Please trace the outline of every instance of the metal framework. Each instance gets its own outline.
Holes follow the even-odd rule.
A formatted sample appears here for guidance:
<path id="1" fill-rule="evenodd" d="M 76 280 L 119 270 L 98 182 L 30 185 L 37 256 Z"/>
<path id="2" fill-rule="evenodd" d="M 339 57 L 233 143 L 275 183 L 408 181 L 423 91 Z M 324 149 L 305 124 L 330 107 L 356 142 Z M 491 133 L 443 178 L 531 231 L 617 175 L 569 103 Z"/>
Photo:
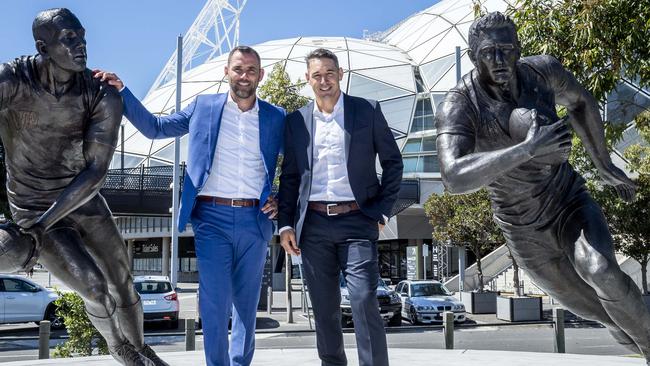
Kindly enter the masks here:
<path id="1" fill-rule="evenodd" d="M 248 0 L 207 0 L 205 5 L 183 38 L 183 47 L 182 70 L 185 71 L 192 68 L 192 65 L 199 65 L 228 52 L 239 43 L 239 25 L 240 15 Z M 176 64 L 177 56 L 174 52 L 156 79 L 148 93 L 149 94 L 163 85 L 176 80 Z"/>

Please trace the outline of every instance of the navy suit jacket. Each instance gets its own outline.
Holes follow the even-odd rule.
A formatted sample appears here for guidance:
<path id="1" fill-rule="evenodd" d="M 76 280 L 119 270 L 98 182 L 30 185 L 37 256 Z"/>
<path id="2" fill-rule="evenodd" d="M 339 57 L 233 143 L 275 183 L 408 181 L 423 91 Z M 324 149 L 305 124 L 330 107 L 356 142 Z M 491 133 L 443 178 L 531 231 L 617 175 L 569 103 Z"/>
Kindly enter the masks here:
<path id="1" fill-rule="evenodd" d="M 402 178 L 403 166 L 401 154 L 383 114 L 378 102 L 344 94 L 345 155 L 347 166 L 348 177 L 355 200 L 363 213 L 379 222 L 383 220 L 383 216 L 389 217 L 399 192 Z M 290 226 L 295 228 L 297 239 L 299 243 L 311 188 L 312 174 L 313 139 L 314 124 L 313 117 L 314 101 L 306 106 L 286 116 L 284 140 L 285 146 L 279 192 L 279 210 L 278 221 L 279 227 Z M 375 166 L 377 155 L 383 171 L 379 182 Z"/>
<path id="2" fill-rule="evenodd" d="M 187 167 L 184 179 L 178 222 L 179 231 L 183 231 L 190 219 L 197 195 L 205 184 L 211 169 L 216 149 L 222 113 L 228 98 L 227 93 L 196 96 L 194 101 L 182 110 L 168 116 L 157 117 L 150 113 L 128 89 L 124 88 L 121 93 L 124 101 L 124 114 L 129 120 L 142 134 L 151 139 L 157 139 L 181 136 L 188 133 L 188 156 Z M 266 179 L 259 200 L 263 204 L 270 195 L 275 173 L 278 155 L 282 147 L 285 111 L 262 100 L 258 100 L 259 108 L 259 125 L 260 147 L 266 173 Z M 257 217 L 266 240 L 270 239 L 272 232 L 272 224 L 266 215 L 260 211 Z"/>

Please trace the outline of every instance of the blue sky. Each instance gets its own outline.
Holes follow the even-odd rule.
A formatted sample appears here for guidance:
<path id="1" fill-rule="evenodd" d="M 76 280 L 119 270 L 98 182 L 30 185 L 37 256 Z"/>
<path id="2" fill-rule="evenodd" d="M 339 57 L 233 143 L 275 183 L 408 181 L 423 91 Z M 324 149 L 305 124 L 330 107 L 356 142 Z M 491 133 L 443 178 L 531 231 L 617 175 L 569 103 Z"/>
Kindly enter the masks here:
<path id="1" fill-rule="evenodd" d="M 89 59 L 88 64 L 89 68 L 100 68 L 117 72 L 138 97 L 143 97 L 175 48 L 176 36 L 185 33 L 204 5 L 204 0 L 21 0 L 2 2 L 2 20 L 0 24 L 0 61 L 5 62 L 22 55 L 35 53 L 31 30 L 31 24 L 38 11 L 54 7 L 67 7 L 79 17 L 87 32 Z M 374 32 L 384 30 L 412 14 L 433 5 L 438 0 L 332 0 L 324 1 L 302 0 L 249 0 L 241 16 L 240 43 L 251 45 L 271 40 L 301 36 L 344 36 L 361 38 L 364 29 Z"/>

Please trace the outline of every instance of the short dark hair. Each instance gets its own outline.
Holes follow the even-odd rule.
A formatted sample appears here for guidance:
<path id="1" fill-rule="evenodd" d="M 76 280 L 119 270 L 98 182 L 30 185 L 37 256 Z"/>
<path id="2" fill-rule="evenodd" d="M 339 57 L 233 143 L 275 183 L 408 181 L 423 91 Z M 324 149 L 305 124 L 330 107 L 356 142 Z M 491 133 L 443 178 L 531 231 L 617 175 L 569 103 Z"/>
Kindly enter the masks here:
<path id="1" fill-rule="evenodd" d="M 315 59 L 320 59 L 322 58 L 331 59 L 334 63 L 337 69 L 339 68 L 339 64 L 337 56 L 331 51 L 327 49 L 323 48 L 319 48 L 310 52 L 305 58 L 308 68 L 310 60 Z"/>
<path id="2" fill-rule="evenodd" d="M 58 30 L 54 25 L 54 19 L 57 17 L 71 18 L 81 25 L 81 24 L 77 17 L 67 8 L 55 8 L 51 9 L 45 10 L 37 14 L 33 22 L 32 27 L 33 36 L 35 41 L 50 41 Z"/>
<path id="3" fill-rule="evenodd" d="M 468 37 L 468 44 L 471 51 L 476 55 L 478 44 L 480 39 L 481 33 L 489 29 L 507 28 L 514 36 L 516 42 L 516 46 L 519 47 L 519 43 L 515 24 L 509 17 L 499 12 L 492 12 L 486 14 L 474 21 L 470 27 Z"/>
<path id="4" fill-rule="evenodd" d="M 234 47 L 229 53 L 228 58 L 228 64 L 230 64 L 230 61 L 235 52 L 239 52 L 243 54 L 250 54 L 254 55 L 257 60 L 261 68 L 261 59 L 257 51 L 252 48 L 253 47 L 242 45 Z"/>

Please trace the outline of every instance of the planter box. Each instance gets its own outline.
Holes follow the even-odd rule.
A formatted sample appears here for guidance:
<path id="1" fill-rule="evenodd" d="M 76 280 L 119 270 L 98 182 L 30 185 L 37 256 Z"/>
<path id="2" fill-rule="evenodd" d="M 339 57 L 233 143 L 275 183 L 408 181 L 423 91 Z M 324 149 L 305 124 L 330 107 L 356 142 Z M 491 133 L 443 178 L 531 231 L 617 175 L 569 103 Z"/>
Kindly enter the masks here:
<path id="1" fill-rule="evenodd" d="M 497 299 L 497 318 L 503 320 L 512 322 L 521 321 L 537 321 L 541 320 L 543 316 L 542 311 L 542 297 L 507 297 L 499 296 Z"/>
<path id="2" fill-rule="evenodd" d="M 466 312 L 474 314 L 492 314 L 496 313 L 496 304 L 497 292 L 462 292 L 462 301 L 465 306 Z"/>

